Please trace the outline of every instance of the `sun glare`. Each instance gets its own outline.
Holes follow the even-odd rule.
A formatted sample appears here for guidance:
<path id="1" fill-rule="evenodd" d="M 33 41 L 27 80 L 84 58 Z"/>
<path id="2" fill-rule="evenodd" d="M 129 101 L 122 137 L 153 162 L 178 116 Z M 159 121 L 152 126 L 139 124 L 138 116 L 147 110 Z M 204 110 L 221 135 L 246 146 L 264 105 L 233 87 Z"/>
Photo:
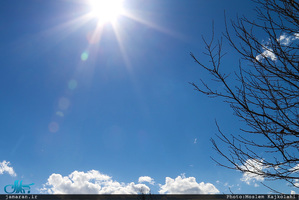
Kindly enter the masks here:
<path id="1" fill-rule="evenodd" d="M 93 16 L 99 20 L 99 22 L 105 23 L 108 22 L 113 22 L 117 17 L 123 13 L 123 8 L 122 6 L 123 0 L 90 0 L 90 5 L 92 10 L 91 13 Z"/>

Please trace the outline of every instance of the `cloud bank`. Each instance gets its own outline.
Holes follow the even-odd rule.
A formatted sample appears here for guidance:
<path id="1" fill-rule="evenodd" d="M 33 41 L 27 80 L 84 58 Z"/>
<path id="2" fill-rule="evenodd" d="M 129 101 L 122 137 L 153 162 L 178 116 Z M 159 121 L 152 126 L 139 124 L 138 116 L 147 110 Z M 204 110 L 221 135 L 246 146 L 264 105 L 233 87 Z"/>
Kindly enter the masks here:
<path id="1" fill-rule="evenodd" d="M 152 185 L 156 185 L 154 179 L 148 176 L 142 176 L 138 178 L 138 183 L 130 182 L 132 183 L 124 183 L 113 180 L 111 176 L 103 174 L 96 170 L 91 170 L 86 172 L 75 171 L 67 176 L 63 176 L 59 174 L 54 173 L 50 175 L 47 181 L 40 190 L 41 193 L 48 194 L 138 194 L 142 193 L 145 194 L 150 193 L 150 189 L 147 185 L 141 183 L 148 183 Z M 158 184 L 160 190 L 159 191 L 160 194 L 214 194 L 219 193 L 218 189 L 212 184 L 203 182 L 197 183 L 195 177 L 189 177 L 187 178 L 183 175 L 174 179 L 166 177 L 164 185 Z"/>
<path id="2" fill-rule="evenodd" d="M 82 172 L 76 171 L 72 172 L 69 176 L 61 176 L 63 175 L 53 173 L 48 179 L 47 183 L 42 186 L 44 187 L 40 189 L 40 193 L 57 194 L 137 194 L 141 191 L 147 193 L 150 191 L 149 187 L 144 184 L 136 184 L 132 182 L 127 184 L 118 182 L 113 180 L 110 176 L 103 174 L 95 170 L 91 170 L 87 172 Z"/>

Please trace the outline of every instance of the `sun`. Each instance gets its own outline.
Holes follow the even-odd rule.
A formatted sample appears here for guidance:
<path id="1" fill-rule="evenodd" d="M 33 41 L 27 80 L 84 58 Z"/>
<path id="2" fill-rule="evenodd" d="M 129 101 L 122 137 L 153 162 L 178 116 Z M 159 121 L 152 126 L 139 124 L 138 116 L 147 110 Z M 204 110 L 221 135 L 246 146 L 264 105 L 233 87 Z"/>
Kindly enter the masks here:
<path id="1" fill-rule="evenodd" d="M 96 18 L 102 23 L 112 22 L 116 20 L 116 18 L 124 12 L 123 7 L 123 0 L 90 0 L 91 12 L 92 16 Z"/>

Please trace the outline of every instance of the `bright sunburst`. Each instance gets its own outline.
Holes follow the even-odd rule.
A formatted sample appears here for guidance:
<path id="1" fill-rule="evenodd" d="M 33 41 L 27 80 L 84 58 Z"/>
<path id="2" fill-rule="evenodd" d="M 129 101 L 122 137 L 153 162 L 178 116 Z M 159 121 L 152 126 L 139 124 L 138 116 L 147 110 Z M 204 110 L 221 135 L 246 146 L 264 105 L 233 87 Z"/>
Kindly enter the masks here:
<path id="1" fill-rule="evenodd" d="M 115 21 L 115 20 L 119 15 L 123 14 L 123 0 L 90 0 L 90 4 L 91 8 L 92 9 L 91 14 L 99 20 L 99 22 L 104 23 L 111 22 Z"/>

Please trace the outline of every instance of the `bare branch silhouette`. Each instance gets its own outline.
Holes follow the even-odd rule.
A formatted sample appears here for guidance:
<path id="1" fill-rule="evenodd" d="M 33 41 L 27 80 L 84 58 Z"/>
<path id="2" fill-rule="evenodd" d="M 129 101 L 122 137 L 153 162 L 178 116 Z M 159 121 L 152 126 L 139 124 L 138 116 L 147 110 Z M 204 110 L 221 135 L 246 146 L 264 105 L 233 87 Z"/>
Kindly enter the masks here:
<path id="1" fill-rule="evenodd" d="M 209 73 L 212 79 L 222 84 L 224 89 L 220 91 L 212 87 L 201 79 L 200 84 L 190 83 L 195 90 L 210 97 L 220 97 L 231 106 L 236 116 L 246 124 L 247 129 L 240 129 L 240 133 L 228 135 L 222 132 L 217 123 L 218 131 L 217 138 L 220 139 L 220 144 L 215 139 L 211 139 L 214 149 L 227 160 L 228 164 L 221 163 L 213 158 L 219 165 L 261 177 L 270 180 L 284 180 L 295 187 L 299 187 L 299 69 L 299 2 L 292 0 L 254 0 L 256 5 L 257 19 L 253 21 L 245 17 L 238 17 L 236 21 L 229 21 L 225 18 L 226 28 L 222 38 L 215 40 L 213 28 L 212 39 L 208 42 L 204 37 L 205 50 L 204 55 L 209 57 L 209 63 L 205 64 L 191 52 L 191 55 L 195 62 Z M 222 49 L 224 39 L 232 46 L 240 57 L 238 72 L 234 74 L 238 84 L 232 85 L 231 77 L 221 71 L 222 59 L 225 54 Z M 223 151 L 220 145 L 227 145 L 229 151 Z M 248 165 L 249 161 L 254 161 L 255 164 Z M 266 38 L 259 38 L 262 34 Z"/>

